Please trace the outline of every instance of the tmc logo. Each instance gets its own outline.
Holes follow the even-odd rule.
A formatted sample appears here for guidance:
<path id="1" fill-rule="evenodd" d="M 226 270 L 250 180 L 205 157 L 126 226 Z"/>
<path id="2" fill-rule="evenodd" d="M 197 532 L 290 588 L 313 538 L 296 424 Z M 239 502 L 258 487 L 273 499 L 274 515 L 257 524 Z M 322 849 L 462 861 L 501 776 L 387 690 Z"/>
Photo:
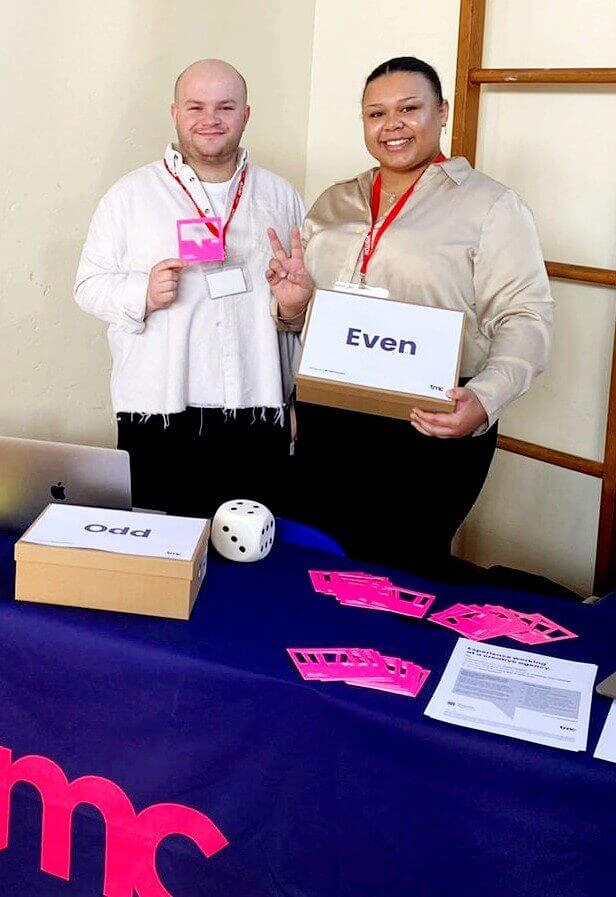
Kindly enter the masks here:
<path id="1" fill-rule="evenodd" d="M 13 763 L 11 750 L 0 746 L 0 850 L 7 849 L 9 834 L 10 799 L 12 786 L 21 781 L 34 786 L 40 794 L 42 803 L 41 870 L 66 881 L 70 880 L 72 817 L 75 808 L 82 803 L 90 804 L 100 811 L 105 821 L 106 835 L 103 897 L 132 897 L 135 891 L 139 897 L 172 897 L 159 879 L 156 867 L 156 849 L 163 839 L 172 834 L 182 835 L 192 839 L 206 857 L 210 858 L 229 844 L 225 837 L 207 816 L 191 808 L 177 804 L 156 804 L 136 813 L 131 802 L 122 789 L 110 780 L 97 776 L 83 776 L 70 783 L 60 767 L 51 760 L 41 756 L 24 756 Z"/>

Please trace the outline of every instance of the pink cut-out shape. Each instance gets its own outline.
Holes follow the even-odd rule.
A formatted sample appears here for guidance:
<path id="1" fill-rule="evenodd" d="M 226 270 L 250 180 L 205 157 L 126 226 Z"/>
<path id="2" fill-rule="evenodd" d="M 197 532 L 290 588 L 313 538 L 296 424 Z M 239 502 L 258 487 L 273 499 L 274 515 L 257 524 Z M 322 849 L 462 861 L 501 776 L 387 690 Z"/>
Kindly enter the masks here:
<path id="1" fill-rule="evenodd" d="M 136 816 L 132 803 L 120 787 L 108 779 L 96 776 L 84 776 L 70 783 L 61 768 L 49 759 L 38 755 L 24 756 L 13 763 L 11 750 L 0 746 L 0 851 L 8 846 L 11 789 L 18 782 L 25 782 L 36 788 L 40 795 L 42 804 L 41 870 L 68 881 L 71 869 L 72 815 L 78 804 L 85 803 L 97 808 L 105 819 L 106 837 L 103 897 L 132 897 L 134 890 L 141 897 L 172 897 L 160 882 L 156 870 L 156 850 L 161 839 L 172 833 L 185 835 L 194 841 L 209 858 L 228 844 L 227 840 L 208 817 L 193 809 L 172 804 L 161 804 L 149 807 Z"/>
<path id="2" fill-rule="evenodd" d="M 475 609 L 471 607 L 461 607 L 457 609 L 455 605 L 447 611 L 442 611 L 430 617 L 430 621 L 451 629 L 473 640 L 482 641 L 504 635 L 511 629 L 511 621 L 502 615 L 481 609 Z"/>
<path id="3" fill-rule="evenodd" d="M 287 652 L 304 680 L 342 681 L 350 677 L 366 678 L 371 677 L 388 677 L 388 669 L 380 653 L 372 649 L 350 648 L 288 648 Z"/>
<path id="4" fill-rule="evenodd" d="M 466 611 L 471 609 L 469 604 L 457 603 L 448 608 L 434 613 L 427 619 L 432 622 L 440 622 L 441 619 L 456 613 Z"/>
<path id="5" fill-rule="evenodd" d="M 222 223 L 220 217 L 207 217 L 203 218 L 178 220 L 177 225 L 179 257 L 184 260 L 192 263 L 218 261 L 222 261 L 225 255 Z"/>
<path id="6" fill-rule="evenodd" d="M 348 583 L 341 585 L 337 594 L 341 604 L 373 608 L 396 613 L 421 619 L 427 612 L 435 599 L 434 595 L 414 591 L 393 586 L 382 586 L 375 584 L 364 585 Z"/>
<path id="7" fill-rule="evenodd" d="M 396 587 L 387 577 L 378 577 L 362 574 L 333 571 L 308 571 L 315 591 L 335 596 L 344 605 L 383 610 L 417 618 L 421 618 L 425 615 L 435 599 L 434 595 Z"/>
<path id="8" fill-rule="evenodd" d="M 362 582 L 367 580 L 373 582 L 378 582 L 391 584 L 390 580 L 386 577 L 378 577 L 359 572 L 337 571 L 323 571 L 309 570 L 309 574 L 314 590 L 320 593 L 334 595 L 336 594 L 337 583 L 342 579 L 346 580 Z"/>
<path id="9" fill-rule="evenodd" d="M 557 641 L 578 637 L 577 634 L 562 627 L 540 614 L 520 615 L 521 622 L 525 624 L 527 628 L 525 632 L 519 632 L 511 633 L 510 637 L 514 640 L 524 644 L 532 645 L 545 644 Z"/>
<path id="10" fill-rule="evenodd" d="M 498 616 L 502 621 L 502 626 L 498 628 L 502 629 L 502 635 L 509 636 L 527 631 L 527 625 L 520 620 L 519 614 L 515 611 L 501 606 L 485 605 L 483 609 Z"/>
<path id="11" fill-rule="evenodd" d="M 352 679 L 346 680 L 348 684 L 413 697 L 418 695 L 429 675 L 430 671 L 408 661 L 393 657 L 383 657 L 390 672 L 390 678 L 386 680 L 356 680 Z"/>

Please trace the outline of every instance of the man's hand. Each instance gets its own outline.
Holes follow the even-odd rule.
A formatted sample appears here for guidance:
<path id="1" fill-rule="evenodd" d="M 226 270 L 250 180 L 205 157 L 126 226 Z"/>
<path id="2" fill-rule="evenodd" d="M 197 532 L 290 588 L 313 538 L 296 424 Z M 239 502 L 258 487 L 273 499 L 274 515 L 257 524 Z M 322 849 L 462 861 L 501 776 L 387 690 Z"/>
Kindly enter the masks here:
<path id="1" fill-rule="evenodd" d="M 160 261 L 150 271 L 146 300 L 146 316 L 156 310 L 169 308 L 177 297 L 178 283 L 181 270 L 186 267 L 188 263 L 181 259 L 171 258 Z"/>
<path id="2" fill-rule="evenodd" d="M 290 318 L 298 315 L 306 306 L 311 297 L 315 287 L 313 279 L 305 268 L 300 233 L 298 227 L 293 227 L 291 233 L 291 255 L 287 254 L 274 229 L 268 229 L 268 235 L 274 256 L 270 261 L 268 270 L 265 275 L 274 296 L 277 301 L 282 317 Z"/>
<path id="3" fill-rule="evenodd" d="M 410 416 L 412 426 L 424 435 L 442 438 L 459 438 L 472 433 L 489 419 L 483 406 L 473 391 L 466 388 L 456 388 L 447 392 L 447 397 L 456 400 L 456 410 L 451 413 L 432 413 L 417 409 L 413 409 Z"/>

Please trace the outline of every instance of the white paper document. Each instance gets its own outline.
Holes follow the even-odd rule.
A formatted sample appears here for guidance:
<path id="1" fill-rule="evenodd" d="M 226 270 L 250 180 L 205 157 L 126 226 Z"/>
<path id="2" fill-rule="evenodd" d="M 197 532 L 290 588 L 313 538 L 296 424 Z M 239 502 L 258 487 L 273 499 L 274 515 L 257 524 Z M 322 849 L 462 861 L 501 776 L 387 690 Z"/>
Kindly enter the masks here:
<path id="1" fill-rule="evenodd" d="M 191 560 L 207 521 L 203 519 L 178 517 L 89 507 L 51 504 L 23 537 L 23 541 L 55 547 L 93 549 L 116 553 L 184 560 Z"/>
<path id="2" fill-rule="evenodd" d="M 458 354 L 464 325 L 464 314 L 458 311 L 435 308 L 317 289 L 311 311 L 298 374 L 308 377 L 442 399 L 446 399 L 446 391 L 457 385 Z"/>
<path id="3" fill-rule="evenodd" d="M 459 639 L 437 688 L 425 711 L 426 716 L 457 725 L 578 752 L 586 749 L 592 693 L 597 671 L 597 665 L 565 660 L 544 655 Z"/>
<path id="4" fill-rule="evenodd" d="M 616 762 L 616 699 L 612 703 L 602 732 L 594 754 L 595 758 L 601 759 L 612 762 Z"/>

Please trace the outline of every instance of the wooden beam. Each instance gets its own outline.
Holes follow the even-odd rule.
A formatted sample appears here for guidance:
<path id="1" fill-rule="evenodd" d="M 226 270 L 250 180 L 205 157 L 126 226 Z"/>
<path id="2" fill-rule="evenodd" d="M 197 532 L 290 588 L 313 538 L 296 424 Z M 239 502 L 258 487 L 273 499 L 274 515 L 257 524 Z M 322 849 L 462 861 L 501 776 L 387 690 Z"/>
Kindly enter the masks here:
<path id="1" fill-rule="evenodd" d="M 480 67 L 482 60 L 485 13 L 485 0 L 461 0 L 460 12 L 457 66 L 452 144 L 452 156 L 464 156 L 472 166 L 475 162 L 479 111 L 480 86 L 471 84 L 469 80 L 469 70 L 473 67 Z"/>
<path id="2" fill-rule="evenodd" d="M 597 284 L 612 287 L 616 287 L 616 270 L 582 266 L 565 263 L 546 261 L 545 264 L 549 276 L 553 278 L 571 280 L 592 284 Z"/>
<path id="3" fill-rule="evenodd" d="M 583 458 L 506 436 L 498 436 L 497 448 L 536 460 L 587 475 L 603 479 L 605 466 L 603 462 Z"/>
<path id="4" fill-rule="evenodd" d="M 485 69 L 478 67 L 471 67 L 468 76 L 470 84 L 477 86 L 490 83 L 495 84 L 514 84 L 518 83 L 533 84 L 595 84 L 616 83 L 616 68 L 561 68 L 529 69 Z"/>

